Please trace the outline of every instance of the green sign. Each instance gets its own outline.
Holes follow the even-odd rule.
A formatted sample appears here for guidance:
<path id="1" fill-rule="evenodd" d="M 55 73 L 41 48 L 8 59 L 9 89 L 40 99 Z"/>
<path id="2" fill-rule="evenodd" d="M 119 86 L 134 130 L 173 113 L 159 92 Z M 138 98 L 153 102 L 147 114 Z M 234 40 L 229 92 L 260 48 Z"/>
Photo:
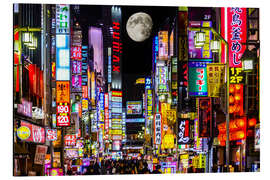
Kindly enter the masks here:
<path id="1" fill-rule="evenodd" d="M 188 79 L 189 95 L 192 96 L 206 96 L 208 95 L 207 82 L 207 72 L 206 67 L 207 63 L 210 63 L 210 61 L 189 61 L 188 64 L 188 69 L 189 75 Z"/>

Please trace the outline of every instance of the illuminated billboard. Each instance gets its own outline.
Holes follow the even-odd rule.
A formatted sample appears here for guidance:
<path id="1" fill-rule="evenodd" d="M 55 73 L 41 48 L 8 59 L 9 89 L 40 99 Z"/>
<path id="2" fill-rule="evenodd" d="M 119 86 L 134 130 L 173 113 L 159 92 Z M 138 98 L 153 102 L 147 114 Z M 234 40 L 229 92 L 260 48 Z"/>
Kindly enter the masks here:
<path id="1" fill-rule="evenodd" d="M 70 12 L 70 6 L 66 4 L 57 4 L 56 7 L 56 34 L 62 34 L 69 33 L 70 31 L 70 27 L 68 26 L 70 26 L 69 22 L 70 16 L 69 18 Z"/>
<path id="2" fill-rule="evenodd" d="M 168 82 L 167 84 L 168 78 L 168 67 L 166 66 L 157 66 L 158 82 L 158 92 L 167 92 L 169 91 Z"/>
<path id="3" fill-rule="evenodd" d="M 221 8 L 221 34 L 228 43 L 229 45 L 229 66 L 232 67 L 237 67 L 241 68 L 242 66 L 241 58 L 247 46 L 243 43 L 246 43 L 247 31 L 247 26 L 246 15 L 247 13 L 246 8 L 232 7 L 230 8 Z M 221 54 L 224 56 L 220 59 L 222 59 L 226 58 L 224 54 Z"/>
<path id="4" fill-rule="evenodd" d="M 205 32 L 205 42 L 202 48 L 196 48 L 195 45 L 195 41 L 194 39 L 196 31 L 189 31 L 188 34 L 188 49 L 189 59 L 211 59 L 212 57 L 212 53 L 210 49 L 210 44 L 213 36 L 211 31 L 202 29 L 202 30 L 200 31 Z M 200 21 L 198 25 L 202 27 L 212 27 L 212 22 L 210 21 Z M 192 22 L 190 22 L 190 26 L 192 26 L 193 23 Z M 195 21 L 194 23 L 195 24 Z M 197 24 L 196 25 L 197 27 Z"/>
<path id="5" fill-rule="evenodd" d="M 188 64 L 188 69 L 189 77 L 188 81 L 189 87 L 189 95 L 192 96 L 206 96 L 208 95 L 207 82 L 207 72 L 206 67 L 208 62 L 209 63 L 212 61 L 189 61 Z"/>
<path id="6" fill-rule="evenodd" d="M 56 35 L 56 80 L 70 80 L 70 60 L 69 39 L 69 35 L 59 34 L 60 35 Z"/>
<path id="7" fill-rule="evenodd" d="M 45 130 L 44 128 L 24 121 L 21 121 L 20 124 L 20 128 L 18 128 L 17 132 L 17 136 L 22 140 L 30 142 L 41 143 L 45 143 Z"/>
<path id="8" fill-rule="evenodd" d="M 157 43 L 159 43 L 158 52 L 159 56 L 158 57 L 159 60 L 168 60 L 168 31 L 159 31 L 158 34 L 158 38 L 159 42 Z"/>
<path id="9" fill-rule="evenodd" d="M 138 115 L 142 114 L 142 102 L 140 101 L 127 101 L 126 103 L 126 107 L 127 115 Z"/>
<path id="10" fill-rule="evenodd" d="M 122 54 L 122 50 L 121 27 L 122 23 L 121 22 L 121 8 L 119 7 L 113 6 L 111 10 L 112 18 L 112 28 L 113 32 L 112 37 L 112 52 L 111 56 L 112 56 L 111 60 L 112 72 L 112 89 L 122 89 L 122 85 L 121 66 Z"/>

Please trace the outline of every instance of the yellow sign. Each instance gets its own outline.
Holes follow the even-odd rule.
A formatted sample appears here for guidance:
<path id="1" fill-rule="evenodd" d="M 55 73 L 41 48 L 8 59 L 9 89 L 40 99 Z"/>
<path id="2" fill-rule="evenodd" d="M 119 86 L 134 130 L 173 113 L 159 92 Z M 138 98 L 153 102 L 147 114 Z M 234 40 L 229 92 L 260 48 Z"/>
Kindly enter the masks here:
<path id="1" fill-rule="evenodd" d="M 157 164 L 158 163 L 158 159 L 157 158 L 153 158 L 153 164 Z"/>
<path id="2" fill-rule="evenodd" d="M 168 124 L 174 124 L 176 121 L 177 116 L 176 115 L 176 110 L 167 110 L 166 112 L 167 120 Z"/>
<path id="3" fill-rule="evenodd" d="M 164 149 L 170 149 L 174 148 L 174 136 L 171 134 L 166 134 L 163 139 L 162 144 L 162 145 Z"/>
<path id="4" fill-rule="evenodd" d="M 199 168 L 206 168 L 206 156 L 202 154 L 200 154 L 199 157 Z"/>
<path id="5" fill-rule="evenodd" d="M 70 86 L 69 81 L 56 81 L 56 103 L 65 103 L 63 102 L 69 103 L 70 101 Z"/>
<path id="6" fill-rule="evenodd" d="M 17 132 L 17 136 L 22 140 L 25 140 L 29 138 L 31 134 L 31 132 L 29 128 L 25 126 L 20 126 L 22 127 L 18 128 Z"/>
<path id="7" fill-rule="evenodd" d="M 83 98 L 82 103 L 82 109 L 84 110 L 88 110 L 88 100 L 84 100 Z"/>
<path id="8" fill-rule="evenodd" d="M 225 64 L 219 63 L 211 63 L 207 64 L 207 78 L 208 92 L 208 96 L 211 97 L 218 97 L 220 96 L 220 92 L 222 84 L 224 84 L 225 80 Z"/>
<path id="9" fill-rule="evenodd" d="M 145 84 L 145 78 L 138 78 L 137 80 L 136 78 L 136 83 L 134 84 Z"/>
<path id="10" fill-rule="evenodd" d="M 189 159 L 189 154 L 182 154 L 181 156 L 180 154 L 180 159 Z"/>

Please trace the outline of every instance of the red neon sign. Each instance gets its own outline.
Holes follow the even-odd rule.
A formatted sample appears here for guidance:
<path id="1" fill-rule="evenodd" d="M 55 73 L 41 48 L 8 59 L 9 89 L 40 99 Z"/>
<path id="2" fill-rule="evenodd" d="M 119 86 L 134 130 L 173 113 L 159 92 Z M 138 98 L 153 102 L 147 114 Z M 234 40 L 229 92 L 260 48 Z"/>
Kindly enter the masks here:
<path id="1" fill-rule="evenodd" d="M 227 41 L 229 45 L 229 66 L 232 67 L 242 67 L 242 64 L 240 59 L 246 48 L 246 45 L 243 44 L 246 42 L 247 33 L 246 30 L 247 25 L 246 20 L 246 8 L 238 8 L 232 7 L 234 8 L 222 8 L 221 16 L 222 14 L 221 23 L 221 33 L 222 35 Z M 221 59 L 223 59 L 225 55 L 223 53 L 223 58 Z M 224 48 L 224 44 L 222 48 L 223 50 Z"/>
<path id="2" fill-rule="evenodd" d="M 59 103 L 57 106 L 57 119 L 56 117 L 57 122 L 57 126 L 70 126 L 70 118 L 69 113 L 70 115 L 70 110 L 69 103 Z"/>
<path id="3" fill-rule="evenodd" d="M 82 50 L 81 46 L 74 46 L 76 47 L 71 47 L 71 58 L 74 59 L 78 60 L 82 59 Z"/>

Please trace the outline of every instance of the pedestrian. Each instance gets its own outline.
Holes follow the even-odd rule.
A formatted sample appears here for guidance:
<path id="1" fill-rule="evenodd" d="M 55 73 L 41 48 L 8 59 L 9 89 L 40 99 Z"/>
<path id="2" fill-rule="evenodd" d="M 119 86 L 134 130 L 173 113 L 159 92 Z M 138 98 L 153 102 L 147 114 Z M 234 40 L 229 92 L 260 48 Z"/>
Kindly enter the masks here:
<path id="1" fill-rule="evenodd" d="M 148 170 L 148 166 L 147 162 L 144 162 L 143 165 L 142 173 L 145 174 L 149 174 L 150 172 L 149 168 Z"/>

